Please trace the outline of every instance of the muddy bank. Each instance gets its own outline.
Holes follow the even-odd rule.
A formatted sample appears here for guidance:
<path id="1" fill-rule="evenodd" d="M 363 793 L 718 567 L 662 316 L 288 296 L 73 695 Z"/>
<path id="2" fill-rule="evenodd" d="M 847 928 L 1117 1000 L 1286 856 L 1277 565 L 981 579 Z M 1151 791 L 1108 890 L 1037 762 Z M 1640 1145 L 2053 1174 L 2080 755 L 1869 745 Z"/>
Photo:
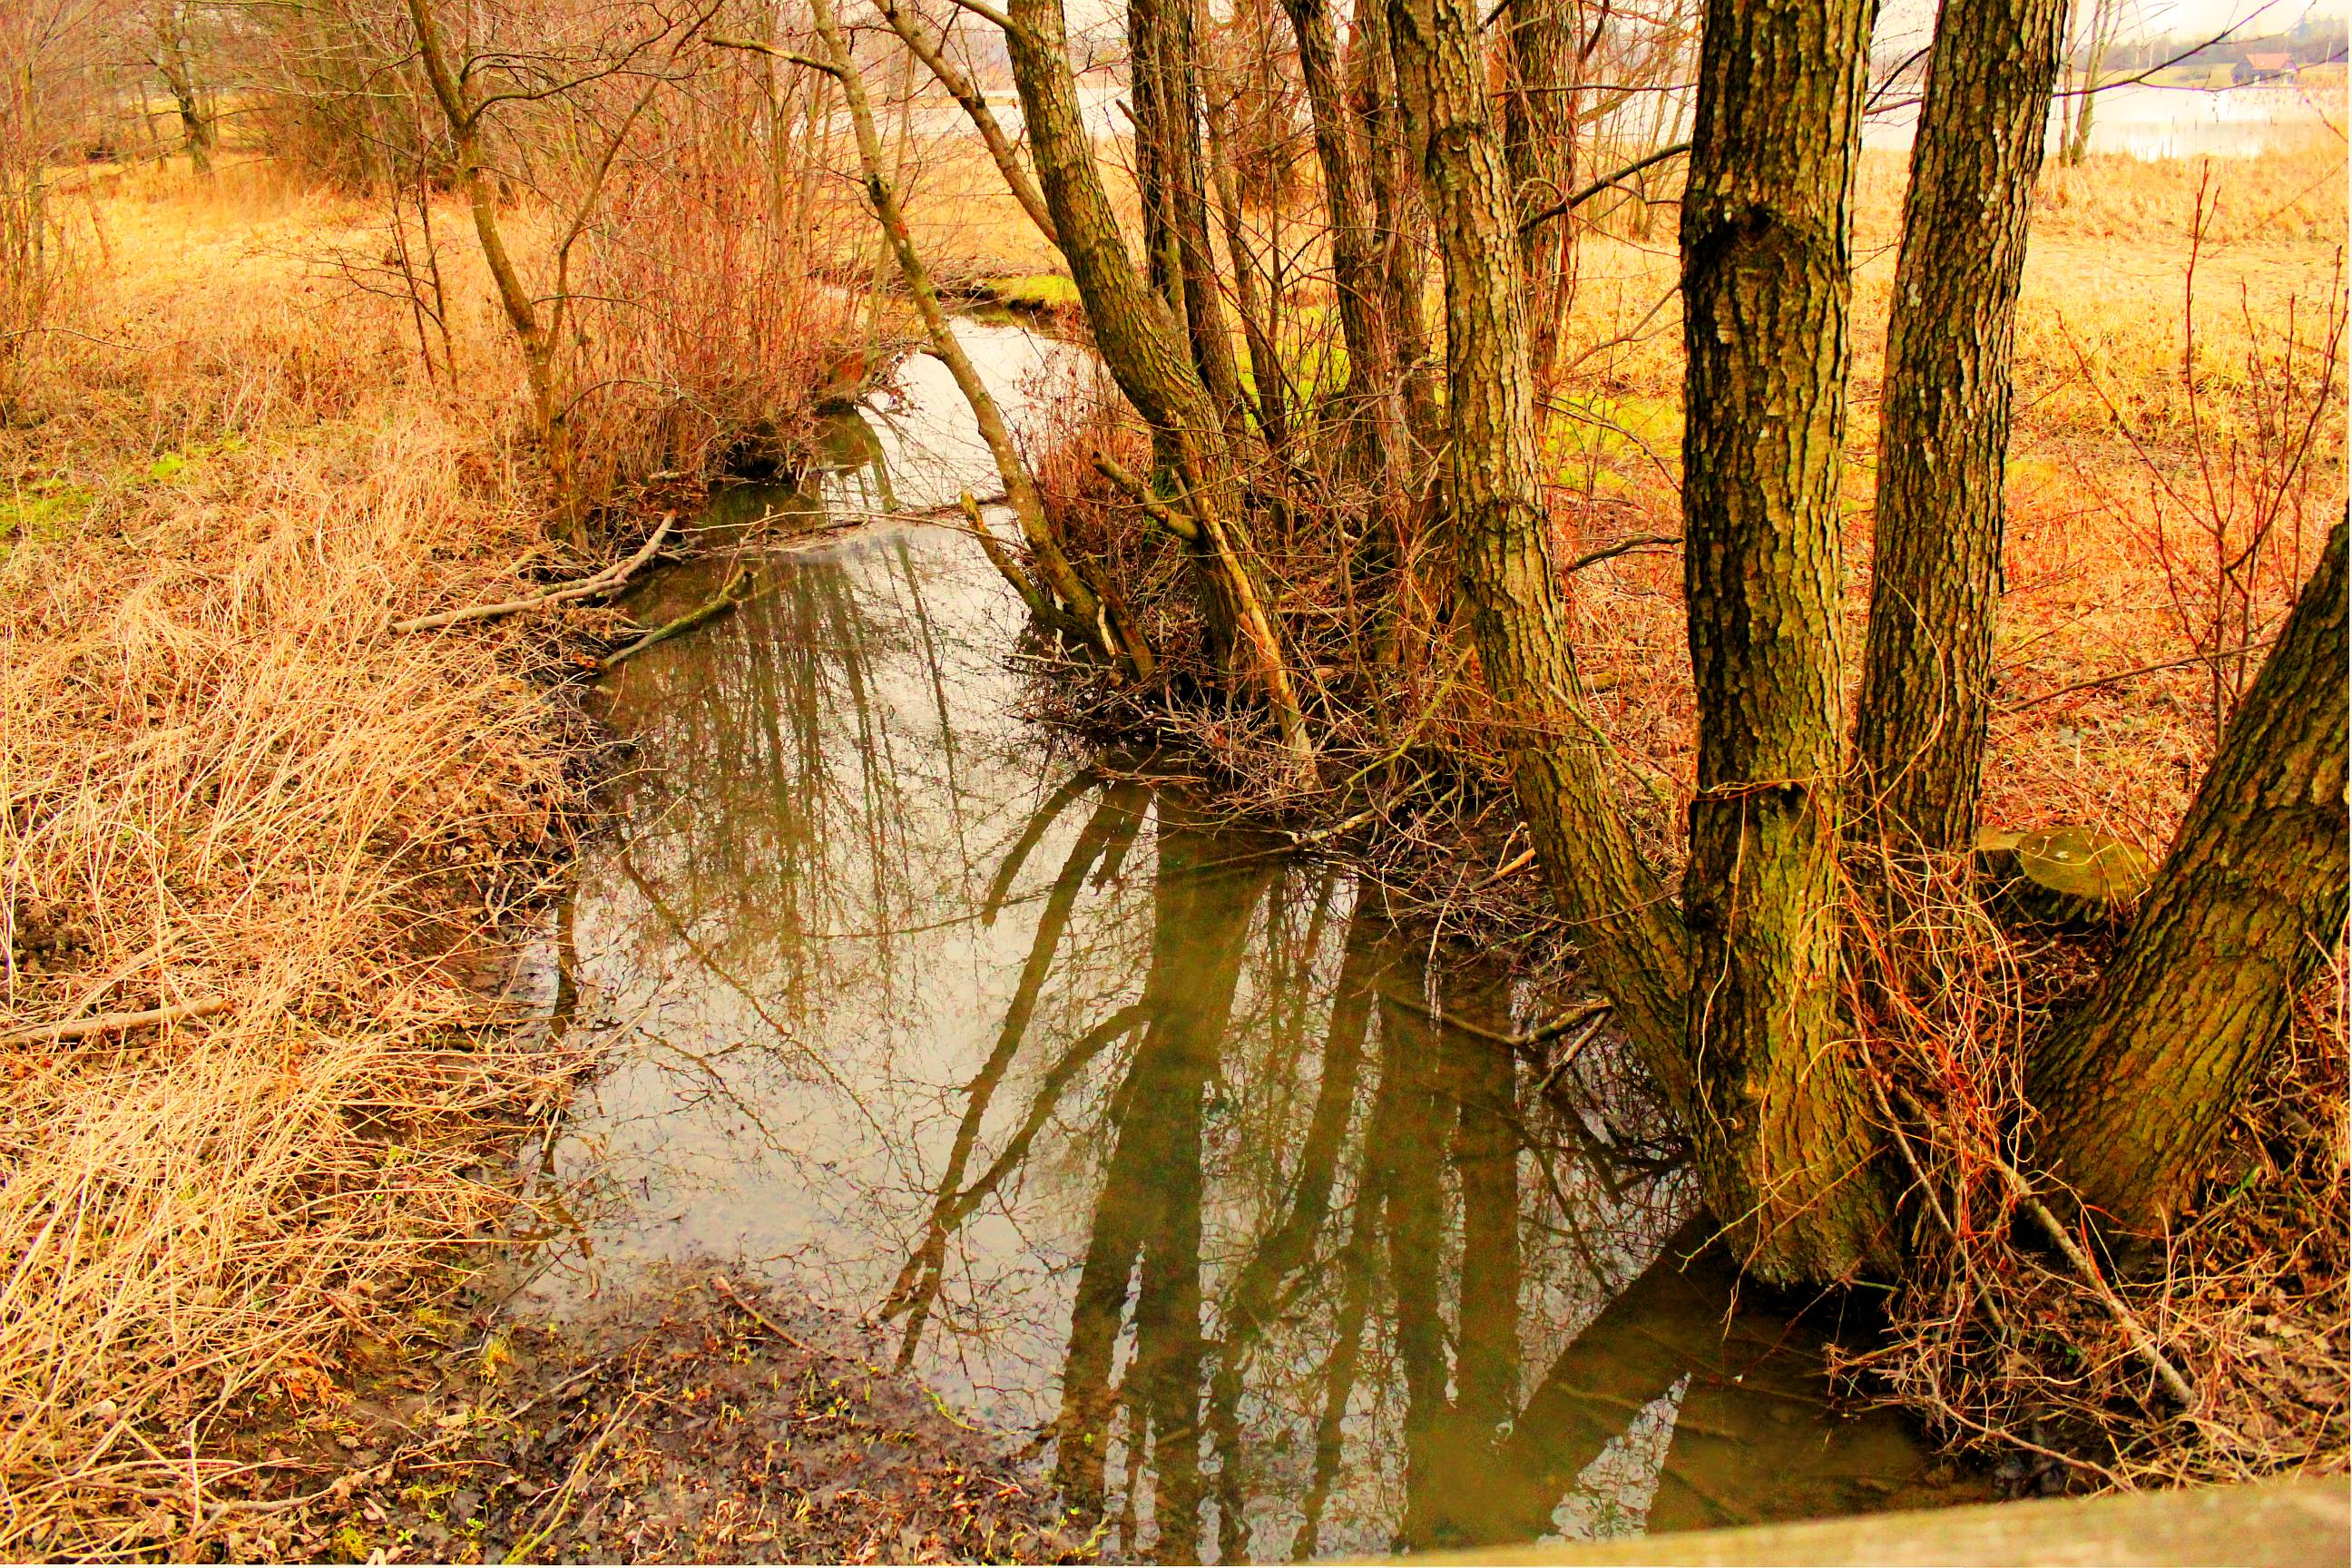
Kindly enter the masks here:
<path id="1" fill-rule="evenodd" d="M 848 1320 L 784 1289 L 758 1287 L 704 1261 L 648 1273 L 635 1289 L 549 1326 L 517 1320 L 493 1297 L 461 1301 L 432 1341 L 386 1356 L 350 1405 L 254 1438 L 253 1462 L 272 1475 L 309 1478 L 296 1504 L 256 1507 L 249 1523 L 216 1543 L 229 1560 L 389 1562 L 1074 1562 L 1088 1558 L 1088 1541 L 1063 1530 L 1033 1459 L 1010 1436 L 967 1421 L 915 1380 L 885 1370 L 886 1347 Z"/>

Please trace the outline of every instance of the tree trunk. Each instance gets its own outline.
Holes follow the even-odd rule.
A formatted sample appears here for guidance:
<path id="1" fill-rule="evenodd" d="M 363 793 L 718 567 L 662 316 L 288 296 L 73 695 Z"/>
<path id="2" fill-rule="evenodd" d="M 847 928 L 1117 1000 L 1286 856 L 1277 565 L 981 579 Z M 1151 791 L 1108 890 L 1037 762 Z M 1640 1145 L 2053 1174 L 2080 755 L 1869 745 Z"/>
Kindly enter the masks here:
<path id="1" fill-rule="evenodd" d="M 1963 850 L 1972 840 L 1990 703 L 2011 403 L 2015 312 L 2033 185 L 2042 163 L 2065 0 L 1946 0 L 1935 38 L 1916 140 L 1888 335 L 1877 488 L 1875 569 L 1856 731 L 1857 815 L 1885 842 Z"/>
<path id="2" fill-rule="evenodd" d="M 2084 71 L 2065 149 L 2064 162 L 2071 166 L 2080 165 L 2087 156 L 2096 92 L 2107 53 L 2119 22 L 2117 0 L 2094 0 Z"/>
<path id="3" fill-rule="evenodd" d="M 468 101 L 462 76 L 449 59 L 430 0 L 406 0 L 427 81 L 449 127 L 458 168 L 481 250 L 509 325 L 523 354 L 536 430 L 546 450 L 566 536 L 574 546 L 583 544 L 565 412 L 556 385 L 554 338 L 541 319 L 537 304 L 504 242 L 498 216 L 496 194 L 482 150 L 478 110 Z"/>
<path id="4" fill-rule="evenodd" d="M 1389 20 L 1401 80 L 1427 112 L 1427 182 L 1444 259 L 1450 453 L 1449 493 L 1462 586 L 1520 808 L 1582 955 L 1664 1091 L 1682 1108 L 1690 1104 L 1688 1068 L 1682 1048 L 1685 963 L 1680 921 L 1612 805 L 1601 766 L 1601 738 L 1591 721 L 1567 632 L 1568 617 L 1537 478 L 1535 404 L 1517 283 L 1516 210 L 1497 135 L 1487 116 L 1475 0 L 1391 0 Z"/>
<path id="5" fill-rule="evenodd" d="M 976 422 L 1016 518 L 1036 574 L 1032 580 L 1005 560 L 996 562 L 1038 616 L 1139 679 L 1149 678 L 1153 661 L 1144 637 L 1115 599 L 1084 579 L 1066 553 L 1046 516 L 1042 500 L 998 406 L 952 331 L 926 264 L 918 252 L 893 184 L 884 174 L 881 142 L 856 61 L 828 0 L 811 0 L 814 18 L 848 110 L 869 202 L 937 356 L 947 364 Z M 986 536 L 976 508 L 971 508 L 971 525 Z"/>
<path id="6" fill-rule="evenodd" d="M 1366 140 L 1365 163 L 1381 247 L 1381 260 L 1385 315 L 1401 381 L 1409 430 L 1423 453 L 1434 452 L 1443 437 L 1431 371 L 1431 352 L 1423 311 L 1426 279 L 1420 250 L 1412 160 L 1418 153 L 1412 142 L 1390 37 L 1386 5 L 1369 2 L 1357 6 L 1353 89 Z"/>
<path id="7" fill-rule="evenodd" d="M 1837 1279 L 1885 1259 L 1890 1210 L 1870 1167 L 1874 1150 L 1855 1047 L 1838 1038 L 1838 811 L 1842 568 L 1838 510 L 1846 406 L 1851 207 L 1873 0 L 1707 0 L 1681 235 L 1687 360 L 1685 449 L 1685 597 L 1700 725 L 1684 904 L 1693 938 L 1687 1047 L 1700 1068 L 1694 1132 L 1708 1200 L 1747 1266 L 1768 1280 Z"/>
<path id="8" fill-rule="evenodd" d="M 167 5 L 155 17 L 157 52 L 154 64 L 173 100 L 194 173 L 210 174 L 215 137 L 212 119 L 205 112 L 202 92 L 187 45 L 185 7 L 177 3 Z"/>
<path id="9" fill-rule="evenodd" d="M 1283 0 L 1297 46 L 1321 175 L 1328 219 L 1334 289 L 1349 363 L 1342 402 L 1350 455 L 1371 486 L 1371 552 L 1376 562 L 1391 564 L 1403 556 L 1409 509 L 1407 489 L 1399 483 L 1407 450 L 1398 369 L 1388 327 L 1379 242 L 1357 164 L 1355 139 L 1348 123 L 1330 0 Z"/>
<path id="10" fill-rule="evenodd" d="M 2118 1223 L 2154 1230 L 2192 1191 L 2220 1129 L 2285 1031 L 2297 995 L 2342 942 L 2347 911 L 2347 526 L 2337 522 L 2287 625 L 2231 723 L 2221 749 L 2131 929 L 2087 1005 L 2053 1033 L 2030 1062 L 2030 1096 L 2047 1119 L 2039 1144 L 2044 1164 Z"/>
<path id="11" fill-rule="evenodd" d="M 1060 0 L 1010 0 L 1007 43 L 1039 185 L 1104 364 L 1166 452 L 1178 505 L 1192 516 L 1199 538 L 1186 541 L 1213 655 L 1228 672 L 1256 689 L 1277 722 L 1286 752 L 1302 764 L 1312 754 L 1303 718 L 1258 579 L 1241 511 L 1237 470 L 1221 420 L 1171 323 L 1134 270 L 1085 131 L 1073 78 Z"/>
<path id="12" fill-rule="evenodd" d="M 1200 143 L 1196 33 L 1191 0 L 1129 0 L 1130 97 L 1136 126 L 1136 172 L 1150 270 L 1154 288 L 1185 323 L 1196 371 L 1220 416 L 1235 437 L 1244 431 L 1238 371 L 1219 294 L 1216 267 L 1210 242 Z"/>
<path id="13" fill-rule="evenodd" d="M 1575 185 L 1577 44 L 1580 10 L 1578 0 L 1514 0 L 1506 33 L 1510 82 L 1506 105 L 1506 149 L 1520 221 L 1557 206 L 1570 196 Z M 1538 387 L 1548 384 L 1573 290 L 1576 230 L 1572 214 L 1560 212 L 1519 232 L 1520 263 L 1529 325 L 1531 366 Z"/>

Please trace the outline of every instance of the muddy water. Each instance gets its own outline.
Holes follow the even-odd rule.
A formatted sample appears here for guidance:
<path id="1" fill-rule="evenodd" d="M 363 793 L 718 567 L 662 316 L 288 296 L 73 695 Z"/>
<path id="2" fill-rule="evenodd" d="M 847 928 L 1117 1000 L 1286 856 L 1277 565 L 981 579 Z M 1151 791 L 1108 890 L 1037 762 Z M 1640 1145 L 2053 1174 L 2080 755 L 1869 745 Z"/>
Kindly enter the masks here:
<path id="1" fill-rule="evenodd" d="M 752 555 L 760 589 L 732 618 L 637 658 L 608 685 L 609 720 L 636 748 L 612 833 L 585 856 L 561 930 L 577 1027 L 599 1031 L 614 1065 L 582 1099 L 551 1162 L 579 1223 L 550 1242 L 521 1310 L 558 1315 L 660 1259 L 728 1258 L 888 1328 L 904 1364 L 959 1414 L 1037 1435 L 1041 1460 L 1075 1506 L 1106 1514 L 1111 1554 L 1237 1560 L 1714 1524 L 1901 1506 L 1952 1495 L 1897 1420 L 1833 1413 L 1819 1374 L 1820 1327 L 1742 1306 L 1689 1226 L 1692 1187 L 1631 1064 L 1602 1040 L 1555 1075 L 1520 1065 L 1493 1037 L 1538 1026 L 1557 1005 L 1469 963 L 1438 969 L 1349 876 L 1211 820 L 1141 758 L 1094 763 L 1024 720 L 1021 609 L 966 539 L 943 528 L 880 521 L 792 552 Z M 921 507 L 984 476 L 940 366 L 918 361 L 887 409 L 835 443 L 846 468 L 800 495 L 740 490 L 721 502 L 714 526 L 774 509 L 843 513 Z M 1067 368 L 1058 351 L 1002 326 L 971 337 L 1007 392 Z M 707 596 L 731 568 L 716 559 L 661 580 L 636 610 L 648 622 Z"/>

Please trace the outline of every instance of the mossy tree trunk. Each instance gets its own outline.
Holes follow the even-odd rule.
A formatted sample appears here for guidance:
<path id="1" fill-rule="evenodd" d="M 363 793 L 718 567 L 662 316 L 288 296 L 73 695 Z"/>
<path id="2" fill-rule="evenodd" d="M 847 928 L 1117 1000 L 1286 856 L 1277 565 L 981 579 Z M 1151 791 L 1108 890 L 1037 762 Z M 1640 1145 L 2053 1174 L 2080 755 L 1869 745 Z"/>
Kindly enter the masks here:
<path id="1" fill-rule="evenodd" d="M 2030 1063 L 2029 1095 L 2046 1119 L 2039 1147 L 2044 1163 L 2111 1218 L 2130 1228 L 2156 1228 L 2193 1188 L 2221 1128 L 2286 1030 L 2297 995 L 2342 942 L 2347 912 L 2347 526 L 2337 522 L 2284 630 L 2230 725 L 2220 751 L 2124 942 L 2086 1005 L 2053 1032 Z"/>
<path id="2" fill-rule="evenodd" d="M 1838 1001 L 1841 552 L 1838 512 L 1846 416 L 1851 205 L 1874 6 L 1870 0 L 1707 0 L 1681 235 L 1686 349 L 1685 488 L 1687 623 L 1700 723 L 1684 905 L 1692 937 L 1687 1030 L 1699 1100 L 1692 1129 L 1710 1203 L 1747 1266 L 1768 1279 L 1838 1279 L 1884 1261 L 1888 1245 L 1890 1206 L 1875 1173 L 1858 1051 L 1840 1036 Z"/>
<path id="3" fill-rule="evenodd" d="M 1615 808 L 1602 767 L 1601 739 L 1590 716 L 1568 633 L 1569 620 L 1538 477 L 1535 403 L 1520 300 L 1515 203 L 1498 132 L 1488 113 L 1475 0 L 1391 0 L 1388 21 L 1404 96 L 1426 113 L 1426 183 L 1444 262 L 1450 464 L 1447 489 L 1462 589 L 1522 813 L 1580 951 L 1659 1082 L 1679 1105 L 1690 1104 L 1688 1070 L 1682 1046 L 1685 969 L 1680 921 Z"/>
<path id="4" fill-rule="evenodd" d="M 1855 817 L 1875 837 L 1897 848 L 1964 849 L 1972 840 L 1990 707 L 2016 308 L 2033 184 L 2042 164 L 2066 0 L 1945 0 L 1932 49 L 1924 107 L 1916 142 L 1887 342 L 1877 486 L 1874 580 L 1855 735 Z"/>

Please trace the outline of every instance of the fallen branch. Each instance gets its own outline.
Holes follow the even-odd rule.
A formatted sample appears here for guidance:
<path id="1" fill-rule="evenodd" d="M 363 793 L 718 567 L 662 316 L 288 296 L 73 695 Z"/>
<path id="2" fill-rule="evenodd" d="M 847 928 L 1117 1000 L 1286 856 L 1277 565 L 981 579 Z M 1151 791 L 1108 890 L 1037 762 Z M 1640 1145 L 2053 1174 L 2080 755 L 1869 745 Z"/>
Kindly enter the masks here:
<path id="1" fill-rule="evenodd" d="M 597 667 L 600 673 L 606 672 L 645 650 L 716 619 L 738 606 L 748 596 L 751 574 L 740 565 L 716 596 L 685 614 L 648 632 L 601 661 Z"/>
<path id="2" fill-rule="evenodd" d="M 2270 638 L 2218 652 L 2199 653 L 2130 668 L 2113 674 L 2075 682 L 2028 699 L 2003 704 L 1996 710 L 2005 715 L 2023 711 L 2073 693 L 2113 685 L 2145 675 L 2197 664 L 2211 664 L 2264 650 L 2277 639 Z"/>
<path id="3" fill-rule="evenodd" d="M 1571 574 L 1621 555 L 1641 549 L 1679 546 L 1683 542 L 1681 535 L 1651 535 L 1630 538 L 1581 555 L 1568 564 L 1564 573 Z"/>
<path id="4" fill-rule="evenodd" d="M 191 1018 L 209 1016 L 226 1011 L 231 1004 L 226 997 L 214 996 L 189 1003 L 173 1005 L 140 1012 L 110 1014 L 50 1025 L 32 1026 L 0 1035 L 0 1046 L 41 1040 L 59 1042 L 81 1039 L 99 1035 L 171 1024 Z"/>
<path id="5" fill-rule="evenodd" d="M 608 592 L 621 586 L 656 552 L 671 531 L 675 513 L 665 513 L 651 537 L 633 555 L 585 579 L 524 598 L 452 610 L 392 623 L 391 631 L 403 634 L 437 628 L 545 608 Z"/>
<path id="6" fill-rule="evenodd" d="M 1445 1027 L 1517 1050 L 1542 1045 L 1587 1023 L 1598 1024 L 1612 1008 L 1606 1000 L 1584 1004 L 1536 1028 L 1524 1033 L 1509 1034 L 1494 1030 L 1451 1014 L 1444 1014 L 1404 994 L 1383 986 L 1376 988 L 1383 998 Z"/>

